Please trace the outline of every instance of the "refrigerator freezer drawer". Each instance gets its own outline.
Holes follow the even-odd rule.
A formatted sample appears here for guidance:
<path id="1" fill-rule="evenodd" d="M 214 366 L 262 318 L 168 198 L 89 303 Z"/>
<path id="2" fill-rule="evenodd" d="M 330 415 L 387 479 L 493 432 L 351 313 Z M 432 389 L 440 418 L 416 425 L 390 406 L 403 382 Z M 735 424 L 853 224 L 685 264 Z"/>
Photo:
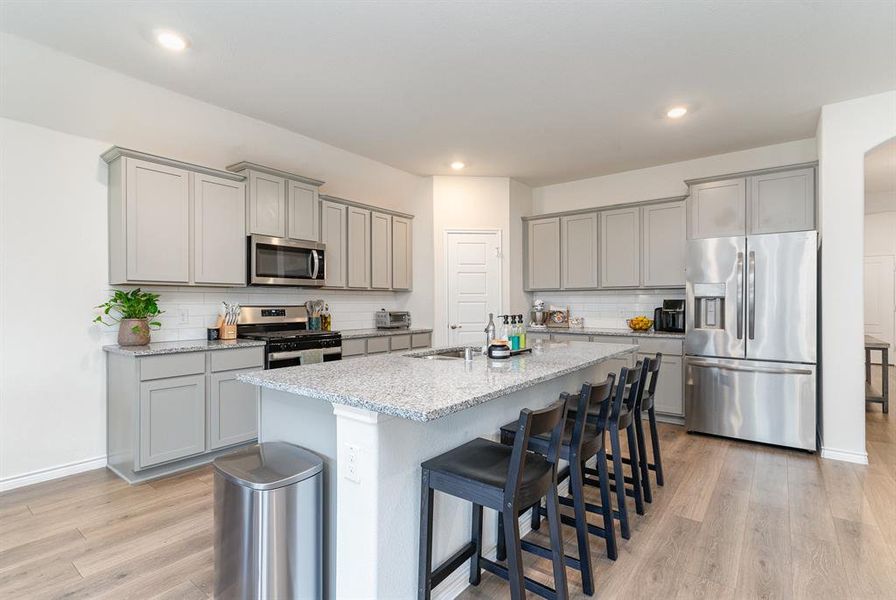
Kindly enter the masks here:
<path id="1" fill-rule="evenodd" d="M 686 430 L 815 451 L 816 447 L 816 365 L 707 358 L 688 356 L 685 363 Z"/>

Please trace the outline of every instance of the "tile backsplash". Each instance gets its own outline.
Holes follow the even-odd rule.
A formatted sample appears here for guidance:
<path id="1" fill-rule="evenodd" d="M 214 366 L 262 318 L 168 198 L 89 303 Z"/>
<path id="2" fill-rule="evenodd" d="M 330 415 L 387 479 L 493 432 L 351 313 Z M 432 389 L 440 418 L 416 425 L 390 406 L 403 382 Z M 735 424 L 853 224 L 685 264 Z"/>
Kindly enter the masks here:
<path id="1" fill-rule="evenodd" d="M 571 317 L 584 317 L 584 327 L 626 328 L 626 319 L 639 315 L 645 315 L 653 319 L 654 309 L 662 305 L 663 299 L 684 299 L 685 295 L 683 291 L 669 291 L 662 293 L 633 293 L 612 291 L 548 292 L 530 294 L 532 302 L 538 299 L 543 300 L 546 305 L 553 305 L 558 308 L 569 306 Z"/>
<path id="2" fill-rule="evenodd" d="M 164 313 L 159 319 L 162 324 L 161 328 L 152 332 L 152 340 L 157 342 L 206 338 L 206 329 L 215 325 L 224 301 L 245 305 L 254 304 L 303 304 L 306 300 L 320 298 L 327 302 L 332 316 L 332 329 L 339 330 L 371 328 L 375 326 L 375 312 L 380 309 L 405 310 L 411 293 L 324 290 L 289 288 L 142 287 L 160 295 L 159 304 Z M 111 327 L 103 331 L 103 344 L 116 344 L 117 328 Z M 121 286 L 127 290 L 131 286 Z"/>

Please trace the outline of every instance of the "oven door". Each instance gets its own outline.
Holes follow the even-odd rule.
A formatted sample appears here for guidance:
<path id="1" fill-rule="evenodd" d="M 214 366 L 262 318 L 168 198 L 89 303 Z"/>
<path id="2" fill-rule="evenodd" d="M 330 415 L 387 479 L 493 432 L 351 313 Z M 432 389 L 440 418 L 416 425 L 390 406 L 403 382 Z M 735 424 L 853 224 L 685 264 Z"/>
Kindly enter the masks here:
<path id="1" fill-rule="evenodd" d="M 313 364 L 321 362 L 328 362 L 341 360 L 342 356 L 341 347 L 333 347 L 317 350 L 302 350 L 268 353 L 266 360 L 266 369 L 272 369 Z"/>
<path id="2" fill-rule="evenodd" d="M 298 242 L 282 238 L 254 235 L 249 238 L 248 282 L 252 285 L 324 286 L 325 282 L 325 245 L 312 242 Z"/>

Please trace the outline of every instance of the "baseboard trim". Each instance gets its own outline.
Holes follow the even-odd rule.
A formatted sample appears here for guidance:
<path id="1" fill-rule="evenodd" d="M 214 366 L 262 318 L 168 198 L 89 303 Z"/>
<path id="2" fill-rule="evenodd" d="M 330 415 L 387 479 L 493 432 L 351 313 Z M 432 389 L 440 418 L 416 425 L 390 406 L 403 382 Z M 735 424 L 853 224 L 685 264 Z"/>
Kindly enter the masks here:
<path id="1" fill-rule="evenodd" d="M 832 448 L 822 447 L 821 452 L 821 457 L 825 459 L 835 460 L 865 465 L 868 465 L 868 457 L 867 452 L 858 452 L 834 449 Z"/>
<path id="2" fill-rule="evenodd" d="M 107 463 L 106 455 L 98 457 L 24 474 L 6 478 L 0 479 L 0 492 L 8 491 L 13 489 L 64 477 L 88 471 L 105 467 Z"/>

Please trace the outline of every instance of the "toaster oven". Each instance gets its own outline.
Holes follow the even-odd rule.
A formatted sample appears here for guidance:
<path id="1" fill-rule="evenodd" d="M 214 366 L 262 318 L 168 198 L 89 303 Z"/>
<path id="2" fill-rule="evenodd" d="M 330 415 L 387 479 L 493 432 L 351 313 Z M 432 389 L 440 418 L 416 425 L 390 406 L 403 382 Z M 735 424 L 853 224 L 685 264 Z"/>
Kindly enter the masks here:
<path id="1" fill-rule="evenodd" d="M 376 313 L 376 329 L 403 329 L 410 328 L 411 324 L 411 317 L 409 312 L 405 311 L 389 311 L 382 309 Z"/>

